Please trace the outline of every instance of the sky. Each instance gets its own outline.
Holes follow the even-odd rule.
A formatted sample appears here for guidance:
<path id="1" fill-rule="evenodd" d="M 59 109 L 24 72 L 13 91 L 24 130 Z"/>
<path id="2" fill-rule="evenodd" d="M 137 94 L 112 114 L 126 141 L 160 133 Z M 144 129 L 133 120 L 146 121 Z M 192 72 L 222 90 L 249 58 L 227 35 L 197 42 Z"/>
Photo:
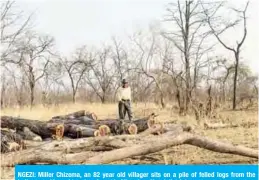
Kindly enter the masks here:
<path id="1" fill-rule="evenodd" d="M 165 8 L 167 3 L 175 1 L 173 0 L 92 0 L 18 0 L 17 5 L 23 9 L 27 13 L 35 12 L 35 24 L 34 28 L 40 32 L 49 34 L 55 37 L 57 50 L 66 55 L 68 55 L 75 50 L 75 48 L 85 44 L 97 46 L 109 41 L 113 35 L 124 37 L 126 38 L 125 34 L 130 34 L 139 29 L 146 28 L 148 27 L 150 23 L 161 20 L 166 13 Z M 259 72 L 258 64 L 259 58 L 259 7 L 259 0 L 250 0 L 250 3 L 248 11 L 248 35 L 241 55 L 254 72 Z M 234 32 L 224 40 L 228 42 L 231 38 L 232 42 L 235 38 L 240 36 L 241 31 Z M 236 5 L 242 5 L 247 1 L 243 0 L 231 0 L 230 2 Z M 233 56 L 226 50 L 222 49 L 222 53 L 229 57 Z"/>

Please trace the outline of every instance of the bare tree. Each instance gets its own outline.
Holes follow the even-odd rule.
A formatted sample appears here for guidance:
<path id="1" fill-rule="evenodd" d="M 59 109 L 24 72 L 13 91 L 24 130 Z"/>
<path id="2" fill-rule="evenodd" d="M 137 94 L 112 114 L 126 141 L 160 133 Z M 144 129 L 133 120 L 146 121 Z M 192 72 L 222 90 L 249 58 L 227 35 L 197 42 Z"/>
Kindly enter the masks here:
<path id="1" fill-rule="evenodd" d="M 130 60 L 128 58 L 128 53 L 122 44 L 122 42 L 118 40 L 114 37 L 112 37 L 113 46 L 112 53 L 111 57 L 112 55 L 113 62 L 115 66 L 115 68 L 114 66 L 116 72 L 114 76 L 115 79 L 116 77 L 116 82 L 112 84 L 114 84 L 114 87 L 115 91 L 114 96 L 115 96 L 118 89 L 123 78 L 124 78 L 129 75 L 130 70 L 132 70 L 129 67 Z"/>
<path id="2" fill-rule="evenodd" d="M 199 63 L 203 55 L 212 49 L 213 46 L 206 44 L 206 40 L 209 36 L 208 31 L 204 25 L 205 23 L 204 18 L 201 16 L 202 12 L 201 1 L 186 0 L 183 2 L 179 0 L 175 3 L 170 3 L 167 9 L 168 15 L 164 20 L 175 25 L 175 29 L 173 29 L 169 32 L 167 31 L 162 32 L 162 35 L 174 43 L 175 47 L 179 50 L 182 56 L 177 58 L 183 58 L 183 62 L 184 68 L 182 75 L 184 75 L 185 89 L 185 110 L 189 110 L 188 109 L 192 96 L 192 91 L 197 85 L 198 74 L 199 70 L 205 64 Z M 192 71 L 192 66 L 194 66 L 193 74 L 193 84 L 191 75 Z M 194 58 L 194 62 L 190 61 Z"/>
<path id="3" fill-rule="evenodd" d="M 17 11 L 19 10 L 15 8 L 15 1 L 6 0 L 8 1 L 2 1 L 1 6 L 1 63 L 19 63 L 19 61 L 17 61 L 11 57 L 9 56 L 16 52 L 20 49 L 16 46 L 17 42 L 21 41 L 24 36 L 24 34 L 31 28 L 30 21 L 31 23 L 32 13 L 29 17 L 25 17 L 22 11 Z"/>
<path id="4" fill-rule="evenodd" d="M 97 52 L 95 64 L 91 65 L 90 67 L 90 71 L 87 72 L 85 78 L 86 83 L 95 91 L 95 93 L 101 101 L 103 103 L 105 103 L 107 99 L 107 96 L 109 92 L 115 76 L 115 70 L 113 62 L 111 58 L 111 48 L 109 47 L 104 47 L 104 49 L 99 52 Z"/>
<path id="5" fill-rule="evenodd" d="M 234 83 L 233 88 L 233 103 L 232 107 L 234 111 L 236 108 L 236 102 L 237 84 L 238 70 L 240 59 L 240 52 L 241 48 L 244 43 L 247 36 L 247 21 L 246 12 L 249 4 L 248 0 L 243 10 L 239 10 L 234 8 L 231 9 L 240 15 L 238 19 L 237 18 L 234 22 L 228 23 L 230 22 L 225 23 L 219 22 L 215 19 L 217 18 L 218 19 L 220 17 L 216 17 L 216 13 L 220 10 L 219 9 L 223 7 L 223 3 L 220 3 L 215 9 L 214 7 L 214 11 L 207 10 L 212 8 L 208 8 L 204 5 L 203 4 L 204 13 L 206 17 L 206 21 L 210 28 L 212 33 L 221 45 L 228 50 L 233 52 L 235 59 L 235 74 L 233 80 Z M 236 42 L 236 46 L 237 47 L 233 48 L 227 44 L 227 43 L 222 40 L 221 36 L 225 31 L 238 25 L 242 20 L 243 22 L 243 34 L 241 40 Z M 225 24 L 225 28 L 217 28 L 214 23 L 218 23 Z"/>
<path id="6" fill-rule="evenodd" d="M 34 92 L 36 84 L 41 78 L 43 78 L 46 72 L 47 68 L 50 63 L 51 53 L 50 48 L 53 46 L 54 40 L 52 37 L 41 35 L 36 34 L 38 33 L 31 32 L 26 35 L 26 39 L 23 40 L 18 46 L 20 50 L 19 52 L 20 54 L 20 59 L 21 59 L 18 65 L 25 74 L 27 78 L 29 86 L 30 92 L 30 106 L 32 107 L 34 104 Z"/>
<path id="7" fill-rule="evenodd" d="M 65 59 L 60 58 L 60 61 L 63 66 L 64 66 L 65 70 L 68 75 L 71 84 L 72 92 L 72 100 L 74 104 L 76 100 L 75 99 L 77 91 L 78 91 L 79 85 L 83 78 L 87 70 L 93 65 L 94 59 L 94 58 L 91 53 L 88 52 L 86 46 L 84 46 L 82 47 L 77 49 L 73 58 L 73 60 L 69 61 L 68 59 L 64 58 Z"/>

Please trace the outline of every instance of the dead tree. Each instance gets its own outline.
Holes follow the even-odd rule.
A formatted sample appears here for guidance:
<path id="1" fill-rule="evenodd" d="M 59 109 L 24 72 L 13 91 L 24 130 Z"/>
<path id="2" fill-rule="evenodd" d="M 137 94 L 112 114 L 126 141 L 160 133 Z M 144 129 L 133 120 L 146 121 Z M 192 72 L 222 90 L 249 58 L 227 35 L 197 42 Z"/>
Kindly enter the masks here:
<path id="1" fill-rule="evenodd" d="M 21 56 L 21 61 L 19 64 L 19 68 L 24 72 L 28 82 L 30 91 L 30 106 L 32 107 L 34 104 L 34 98 L 35 100 L 34 94 L 36 83 L 42 78 L 43 78 L 50 63 L 51 52 L 51 48 L 53 45 L 54 40 L 52 37 L 39 35 L 33 32 L 32 32 L 26 35 L 26 37 L 20 45 L 22 48 L 20 52 Z"/>
<path id="2" fill-rule="evenodd" d="M 109 47 L 105 47 L 95 56 L 96 62 L 95 60 L 96 63 L 90 66 L 90 70 L 88 71 L 84 77 L 85 82 L 90 86 L 102 103 L 106 102 L 108 97 L 107 97 L 111 88 L 112 83 L 113 83 L 116 72 L 114 70 L 114 63 L 109 61 L 111 57 L 111 48 Z"/>
<path id="3" fill-rule="evenodd" d="M 12 55 L 21 50 L 19 49 L 22 47 L 17 47 L 16 44 L 20 41 L 21 41 L 26 32 L 32 27 L 30 26 L 32 14 L 27 17 L 26 18 L 25 17 L 24 13 L 19 10 L 18 12 L 16 8 L 15 9 L 16 4 L 15 1 L 8 0 L 6 1 L 2 1 L 1 4 L 1 61 L 2 65 L 7 64 L 5 63 L 20 64 L 18 63 L 22 60 L 21 59 L 12 57 L 14 56 Z M 26 20 L 22 20 L 23 17 Z"/>
<path id="4" fill-rule="evenodd" d="M 164 75 L 160 68 L 152 67 L 152 65 L 154 62 L 155 57 L 158 59 L 160 59 L 159 53 L 158 48 L 159 44 L 159 39 L 160 37 L 154 33 L 152 29 L 149 34 L 151 35 L 148 37 L 143 37 L 140 35 L 134 35 L 131 39 L 131 40 L 136 47 L 137 57 L 136 67 L 134 68 L 135 72 L 141 75 L 141 74 L 151 79 L 154 84 L 155 82 L 155 85 L 159 94 L 160 99 L 160 103 L 163 109 L 164 108 L 166 107 L 165 98 L 165 94 L 163 91 L 162 87 L 163 75 Z M 148 40 L 150 37 L 151 41 Z"/>
<path id="5" fill-rule="evenodd" d="M 114 47 L 113 46 L 112 58 L 115 66 L 115 70 L 116 72 L 114 76 L 116 78 L 116 82 L 114 84 L 115 89 L 114 98 L 115 99 L 118 88 L 121 86 L 121 82 L 124 77 L 128 76 L 128 75 L 131 70 L 129 67 L 130 62 L 128 58 L 128 53 L 124 48 L 121 41 L 117 40 L 114 36 L 112 39 Z"/>
<path id="6" fill-rule="evenodd" d="M 233 89 L 233 96 L 232 107 L 234 111 L 236 108 L 236 102 L 237 82 L 238 72 L 240 57 L 240 52 L 241 48 L 245 41 L 247 34 L 247 21 L 246 12 L 249 4 L 249 0 L 242 11 L 234 8 L 231 9 L 234 11 L 239 15 L 240 15 L 240 18 L 231 23 L 219 22 L 215 19 L 219 19 L 219 17 L 216 17 L 216 13 L 223 7 L 223 3 L 221 3 L 211 12 L 207 10 L 211 8 L 210 7 L 208 8 L 204 5 L 203 4 L 204 13 L 206 17 L 206 21 L 212 33 L 220 44 L 225 48 L 230 51 L 233 52 L 235 59 L 235 71 L 233 81 L 234 84 Z M 241 40 L 236 42 L 236 47 L 234 48 L 226 43 L 222 40 L 221 36 L 225 31 L 229 29 L 237 26 L 242 20 L 243 22 L 243 34 Z M 224 24 L 225 27 L 221 29 L 216 28 L 214 23 L 217 23 Z"/>
<path id="7" fill-rule="evenodd" d="M 76 94 L 78 90 L 80 83 L 81 83 L 86 72 L 91 67 L 94 60 L 95 59 L 91 56 L 93 55 L 87 51 L 86 46 L 84 46 L 76 50 L 75 56 L 71 59 L 73 60 L 69 60 L 66 58 L 59 58 L 60 62 L 65 69 L 70 81 L 72 89 L 72 100 L 74 104 L 76 100 L 75 101 Z"/>

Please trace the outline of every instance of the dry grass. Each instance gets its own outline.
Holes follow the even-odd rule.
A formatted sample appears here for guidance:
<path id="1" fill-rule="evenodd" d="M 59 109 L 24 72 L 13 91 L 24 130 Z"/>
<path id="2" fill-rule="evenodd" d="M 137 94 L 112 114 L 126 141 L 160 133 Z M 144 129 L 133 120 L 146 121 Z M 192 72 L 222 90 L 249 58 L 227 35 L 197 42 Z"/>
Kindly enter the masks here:
<path id="1" fill-rule="evenodd" d="M 163 151 L 163 153 L 157 153 L 145 156 L 126 159 L 115 163 L 134 164 L 165 164 L 164 158 L 166 155 L 167 163 L 172 164 L 238 164 L 259 163 L 253 159 L 239 156 L 216 153 L 188 145 L 183 145 L 178 147 L 174 147 Z M 243 111 L 223 111 L 219 112 L 221 120 L 220 121 L 227 123 L 232 122 L 236 124 L 241 124 L 243 125 L 236 128 L 231 128 L 211 130 L 196 129 L 197 133 L 213 138 L 234 143 L 257 149 L 258 147 L 258 109 L 254 108 L 253 110 Z M 64 114 L 83 109 L 88 111 L 95 112 L 100 119 L 107 118 L 117 118 L 117 104 L 67 104 L 56 107 L 45 108 L 38 106 L 30 110 L 29 108 L 17 109 L 2 109 L 1 115 L 19 116 L 25 118 L 43 120 L 47 120 L 56 115 Z M 133 104 L 134 117 L 142 117 L 153 112 L 159 114 L 158 119 L 161 121 L 176 121 L 181 122 L 185 121 L 189 124 L 196 125 L 195 117 L 191 116 L 179 117 L 176 112 L 172 112 L 170 108 L 162 110 L 153 104 Z M 12 177 L 13 169 L 2 169 L 1 177 L 3 178 Z M 215 120 L 219 122 L 219 119 Z"/>

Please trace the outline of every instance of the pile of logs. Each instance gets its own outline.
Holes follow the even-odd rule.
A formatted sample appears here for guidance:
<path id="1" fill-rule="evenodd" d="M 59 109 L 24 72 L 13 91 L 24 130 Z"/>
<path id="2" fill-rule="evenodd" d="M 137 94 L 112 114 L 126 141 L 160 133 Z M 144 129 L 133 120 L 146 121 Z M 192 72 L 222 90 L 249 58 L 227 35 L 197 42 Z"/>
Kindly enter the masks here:
<path id="1" fill-rule="evenodd" d="M 114 119 L 107 119 L 99 120 L 95 114 L 81 110 L 65 115 L 52 117 L 50 120 L 46 121 L 32 120 L 7 116 L 1 116 L 1 135 L 2 139 L 1 144 L 1 152 L 7 152 L 18 149 L 17 148 L 19 144 L 23 148 L 22 140 L 42 141 L 53 140 L 61 140 L 64 138 L 70 138 L 74 139 L 78 138 L 91 137 L 115 135 L 128 134 L 137 134 L 142 132 L 146 130 L 155 124 L 155 119 L 156 115 L 153 113 L 147 117 L 135 120 L 132 122 L 128 122 L 120 120 Z M 15 142 L 17 143 L 15 149 L 14 146 Z"/>
<path id="2" fill-rule="evenodd" d="M 210 139 L 193 133 L 192 128 L 186 124 L 165 124 L 156 122 L 156 115 L 153 113 L 146 117 L 135 120 L 131 122 L 127 122 L 115 119 L 98 119 L 96 115 L 82 110 L 63 116 L 56 116 L 47 121 L 32 120 L 15 117 L 5 116 L 1 116 L 1 166 L 13 166 L 17 164 L 35 164 L 39 163 L 52 164 L 80 164 L 84 163 L 91 164 L 100 164 L 109 163 L 126 158 L 136 156 L 148 154 L 160 151 L 169 147 L 183 144 L 187 144 L 222 153 L 234 154 L 258 159 L 258 151 L 250 148 L 235 145 Z"/>

